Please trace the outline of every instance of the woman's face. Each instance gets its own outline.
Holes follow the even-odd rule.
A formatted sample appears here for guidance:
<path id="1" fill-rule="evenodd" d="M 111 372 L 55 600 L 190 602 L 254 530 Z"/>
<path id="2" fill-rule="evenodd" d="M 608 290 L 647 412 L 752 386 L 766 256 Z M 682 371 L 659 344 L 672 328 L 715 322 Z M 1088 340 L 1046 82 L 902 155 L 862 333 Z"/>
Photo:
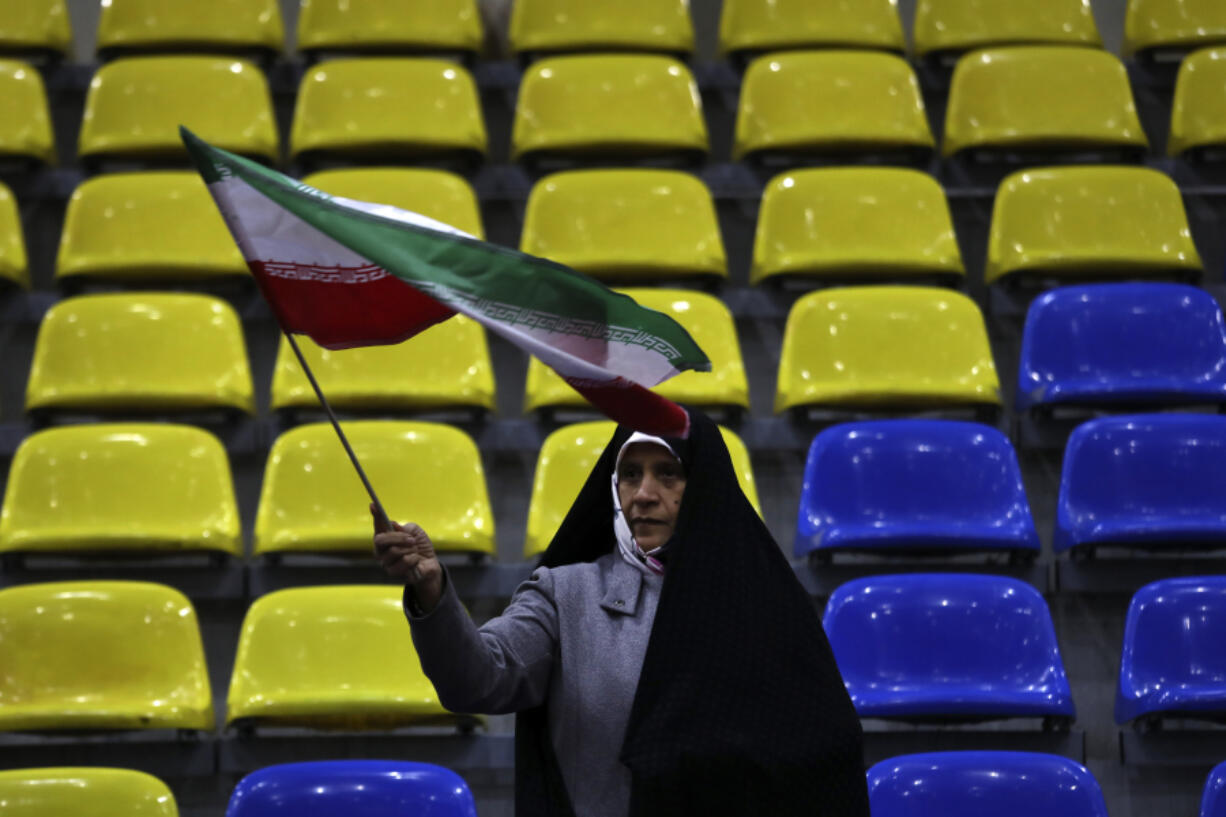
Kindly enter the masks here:
<path id="1" fill-rule="evenodd" d="M 644 551 L 650 551 L 665 544 L 673 534 L 681 500 L 687 482 L 683 465 L 669 450 L 657 444 L 642 442 L 630 445 L 623 454 L 618 467 L 618 495 L 627 523 L 639 547 Z"/>

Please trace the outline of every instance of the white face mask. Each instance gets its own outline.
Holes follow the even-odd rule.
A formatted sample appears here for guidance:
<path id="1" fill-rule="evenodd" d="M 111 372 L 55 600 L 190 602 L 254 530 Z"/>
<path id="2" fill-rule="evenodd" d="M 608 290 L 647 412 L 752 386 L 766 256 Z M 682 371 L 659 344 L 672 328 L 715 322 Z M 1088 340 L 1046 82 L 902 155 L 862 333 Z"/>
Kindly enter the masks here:
<path id="1" fill-rule="evenodd" d="M 680 459 L 666 441 L 661 438 L 635 431 L 623 444 L 619 450 L 612 473 L 612 495 L 614 511 L 614 531 L 620 553 L 625 561 L 645 573 L 663 574 L 664 570 L 663 564 L 653 557 L 661 548 L 656 548 L 646 554 L 640 549 L 631 532 L 620 502 L 618 476 L 621 460 L 629 446 L 638 443 L 651 443 L 664 447 L 675 458 Z"/>

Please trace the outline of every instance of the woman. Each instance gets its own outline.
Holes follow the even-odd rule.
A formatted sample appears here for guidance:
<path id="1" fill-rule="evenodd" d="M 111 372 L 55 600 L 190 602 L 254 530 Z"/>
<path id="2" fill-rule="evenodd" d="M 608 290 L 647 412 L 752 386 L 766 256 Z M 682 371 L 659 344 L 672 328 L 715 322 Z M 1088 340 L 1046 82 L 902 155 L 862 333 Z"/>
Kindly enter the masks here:
<path id="1" fill-rule="evenodd" d="M 518 589 L 506 611 L 477 630 L 464 612 L 422 529 L 412 524 L 375 536 L 376 552 L 389 574 L 406 577 L 406 609 L 418 654 L 445 707 L 462 712 L 516 712 L 516 814 L 603 817 L 682 815 L 868 817 L 859 724 L 813 606 L 759 517 L 741 491 L 719 430 L 708 417 L 691 409 L 691 434 L 686 440 L 653 438 L 618 428 L 531 578 Z"/>

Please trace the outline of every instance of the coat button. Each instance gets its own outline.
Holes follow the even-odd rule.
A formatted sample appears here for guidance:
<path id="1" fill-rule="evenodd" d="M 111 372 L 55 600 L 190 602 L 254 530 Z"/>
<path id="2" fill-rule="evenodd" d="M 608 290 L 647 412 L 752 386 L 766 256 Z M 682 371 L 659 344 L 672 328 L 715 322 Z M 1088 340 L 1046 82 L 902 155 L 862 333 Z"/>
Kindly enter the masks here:
<path id="1" fill-rule="evenodd" d="M 620 599 L 614 601 L 615 606 L 619 607 L 623 607 L 624 605 L 624 601 Z"/>

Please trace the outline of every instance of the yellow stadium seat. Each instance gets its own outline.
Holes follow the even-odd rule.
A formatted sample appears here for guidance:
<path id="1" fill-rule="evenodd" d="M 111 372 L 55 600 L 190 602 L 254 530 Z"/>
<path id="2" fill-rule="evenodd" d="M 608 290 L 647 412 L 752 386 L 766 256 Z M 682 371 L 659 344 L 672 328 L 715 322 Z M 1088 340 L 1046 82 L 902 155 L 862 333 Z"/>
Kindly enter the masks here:
<path id="1" fill-rule="evenodd" d="M 462 719 L 443 708 L 430 680 L 424 675 L 406 627 L 402 602 L 403 589 L 398 586 L 331 586 L 285 589 L 262 596 L 251 605 L 244 620 L 227 700 L 226 726 L 299 726 L 354 730 L 391 729 L 399 726 L 453 724 Z"/>
<path id="2" fill-rule="evenodd" d="M 185 596 L 173 588 L 147 582 L 83 581 L 27 584 L 0 590 L 0 689 L 0 731 L 181 729 L 186 730 L 213 730 L 214 713 L 201 636 L 194 608 Z"/>
<path id="3" fill-rule="evenodd" d="M 965 273 L 944 191 L 932 176 L 910 169 L 845 167 L 804 170 L 779 175 L 767 185 L 761 204 L 750 276 L 751 285 L 779 276 L 862 279 L 933 277 L 954 281 L 963 278 Z"/>
<path id="4" fill-rule="evenodd" d="M 934 53 L 957 53 L 990 46 L 1025 44 L 1056 44 L 1101 47 L 1102 43 L 1089 3 L 1082 0 L 1028 0 L 1022 3 L 1002 3 L 997 0 L 919 0 L 915 13 L 914 35 L 916 55 L 923 56 Z"/>
<path id="5" fill-rule="evenodd" d="M 720 20 L 720 48 L 723 53 L 760 52 L 787 49 L 826 47 L 880 49 L 901 52 L 907 48 L 895 0 L 856 0 L 853 4 L 842 0 L 725 0 Z"/>
<path id="6" fill-rule="evenodd" d="M 0 182 L 0 281 L 7 281 L 27 290 L 30 285 L 28 263 L 22 226 L 15 199 L 8 187 Z"/>
<path id="7" fill-rule="evenodd" d="M 295 339 L 331 406 L 342 411 L 423 411 L 458 408 L 494 411 L 495 387 L 486 336 L 480 324 L 459 314 L 399 344 L 370 346 L 334 351 L 322 348 L 303 335 Z M 282 337 L 273 377 L 271 406 L 274 410 L 319 409 L 319 401 L 288 344 Z"/>
<path id="8" fill-rule="evenodd" d="M 1127 277 L 1161 275 L 1197 276 L 1204 268 L 1192 240 L 1181 196 L 1173 180 L 1161 172 L 1143 167 L 1090 166 L 1026 170 L 1008 176 L 999 187 L 992 217 L 985 279 L 988 284 L 1019 273 L 1055 276 L 1106 276 Z"/>
<path id="9" fill-rule="evenodd" d="M 1128 0 L 1124 23 L 1123 54 L 1127 56 L 1147 51 L 1164 48 L 1186 50 L 1219 43 L 1226 43 L 1226 5 L 1217 0 Z"/>
<path id="10" fill-rule="evenodd" d="M 696 82 L 685 64 L 664 55 L 561 55 L 537 62 L 526 71 L 521 81 L 512 134 L 512 153 L 515 160 L 542 155 L 593 157 L 607 155 L 626 157 L 677 154 L 689 156 L 706 155 L 708 139 Z"/>
<path id="11" fill-rule="evenodd" d="M 1171 156 L 1178 156 L 1189 150 L 1212 148 L 1219 149 L 1226 148 L 1226 95 L 1222 92 L 1226 84 L 1226 46 L 1202 49 L 1186 57 L 1180 66 L 1176 83 L 1167 152 Z"/>
<path id="12" fill-rule="evenodd" d="M 788 316 L 784 334 L 775 403 L 776 412 L 816 404 L 857 407 L 968 405 L 1001 405 L 999 385 L 982 314 L 974 302 L 964 294 L 940 288 L 882 286 L 829 289 L 808 294 L 797 301 Z"/>
<path id="13" fill-rule="evenodd" d="M 149 774 L 129 769 L 98 767 L 55 767 L 51 768 L 29 768 L 0 771 L 0 802 L 4 807 L 6 817 L 57 817 L 62 814 L 77 817 L 177 817 L 178 811 L 174 795 L 165 783 Z"/>
<path id="14" fill-rule="evenodd" d="M 548 258 L 603 280 L 645 280 L 695 276 L 727 278 L 727 264 L 711 193 L 698 177 L 680 171 L 623 169 L 619 170 L 579 170 L 552 174 L 535 185 L 529 197 L 520 248 L 523 252 Z"/>
<path id="15" fill-rule="evenodd" d="M 654 51 L 681 55 L 693 52 L 694 38 L 687 0 L 623 0 L 615 4 L 592 2 L 585 0 L 516 0 L 512 8 L 509 35 L 511 50 L 523 53 L 540 53 L 578 51 Z"/>
<path id="16" fill-rule="evenodd" d="M 102 424 L 63 426 L 37 432 L 23 440 L 13 460 L 0 515 L 0 552 L 150 551 L 171 553 L 206 551 L 242 556 L 240 522 L 227 456 L 219 439 L 197 427 L 169 424 Z"/>
<path id="17" fill-rule="evenodd" d="M 915 73 L 900 56 L 878 52 L 833 50 L 771 54 L 756 59 L 745 72 L 736 120 L 733 158 L 738 159 L 768 151 L 792 153 L 828 153 L 900 151 L 928 153 L 934 146 Z"/>
<path id="18" fill-rule="evenodd" d="M 470 184 L 460 176 L 443 170 L 387 167 L 374 168 L 353 168 L 321 171 L 305 177 L 303 182 L 330 194 L 358 200 L 390 205 L 424 215 L 452 226 L 478 238 L 484 238 L 477 198 Z"/>
<path id="19" fill-rule="evenodd" d="M 39 328 L 26 395 L 26 410 L 132 411 L 137 412 L 218 409 L 255 413 L 254 395 L 241 326 L 233 308 L 219 298 L 195 294 L 135 293 L 81 296 L 61 301 L 48 310 Z"/>
<path id="20" fill-rule="evenodd" d="M 540 451 L 534 476 L 525 536 L 524 555 L 528 560 L 536 557 L 547 548 L 615 429 L 616 425 L 608 420 L 570 424 L 553 432 L 545 440 Z M 761 510 L 748 452 L 743 442 L 733 431 L 721 426 L 721 433 L 727 446 L 743 492 L 760 515 Z"/>
<path id="21" fill-rule="evenodd" d="M 283 27 L 277 0 L 210 0 L 206 3 L 167 2 L 163 0 L 107 0 L 102 4 L 97 31 L 97 52 L 104 57 L 137 53 L 202 51 L 228 53 L 263 52 L 276 54 L 284 48 Z"/>
<path id="22" fill-rule="evenodd" d="M 263 74 L 252 64 L 242 60 L 203 56 L 150 56 L 126 58 L 101 66 L 94 75 L 86 100 L 78 145 L 79 156 L 86 161 L 118 160 L 187 161 L 187 154 L 179 134 L 179 125 L 186 126 L 213 146 L 276 164 L 279 156 L 278 138 L 268 86 Z"/>
<path id="23" fill-rule="evenodd" d="M 41 77 L 28 63 L 0 58 L 0 159 L 32 160 L 48 164 L 57 162 L 47 97 Z"/>
<path id="24" fill-rule="evenodd" d="M 667 289 L 625 288 L 619 290 L 643 306 L 669 315 L 684 327 L 708 356 L 713 367 L 710 372 L 683 372 L 652 389 L 670 400 L 704 406 L 749 409 L 748 386 L 732 314 L 720 300 L 709 294 L 689 290 Z M 524 406 L 525 412 L 587 406 L 584 398 L 551 369 L 533 356 L 528 367 Z"/>
<path id="25" fill-rule="evenodd" d="M 1058 150 L 1115 149 L 1143 152 L 1149 144 L 1140 124 L 1124 64 L 1115 55 L 1100 49 L 1059 46 L 1018 46 L 974 51 L 960 58 L 952 77 L 942 150 L 946 158 L 966 149 L 1054 149 Z"/>
<path id="26" fill-rule="evenodd" d="M 66 0 L 3 0 L 0 4 L 0 53 L 17 55 L 38 54 L 49 54 L 58 57 L 70 56 L 72 50 L 73 38 Z"/>
<path id="27" fill-rule="evenodd" d="M 452 0 L 443 4 L 433 0 L 365 0 L 357 4 L 346 0 L 302 0 L 299 11 L 297 35 L 298 49 L 305 52 L 325 51 L 375 53 L 445 51 L 458 52 L 475 52 L 481 49 L 483 34 L 477 0 Z"/>
<path id="28" fill-rule="evenodd" d="M 308 71 L 301 82 L 290 138 L 290 158 L 329 157 L 369 160 L 389 159 L 404 160 L 454 154 L 470 160 L 483 158 L 488 143 L 475 82 L 463 67 L 443 60 L 420 58 L 371 57 L 359 59 L 339 59 L 325 62 Z"/>
<path id="29" fill-rule="evenodd" d="M 130 281 L 195 280 L 248 275 L 248 267 L 198 172 L 111 173 L 88 179 L 79 186 L 70 198 L 65 216 L 55 274 L 60 280 L 97 278 Z"/>
<path id="30" fill-rule="evenodd" d="M 455 427 L 434 423 L 374 420 L 346 422 L 342 428 L 389 515 L 395 519 L 411 519 L 425 527 L 438 551 L 495 554 L 493 517 L 479 453 L 472 439 Z M 277 552 L 369 552 L 372 526 L 368 498 L 330 424 L 320 423 L 297 427 L 279 437 L 270 452 L 255 525 L 254 553 L 258 555 Z"/>

